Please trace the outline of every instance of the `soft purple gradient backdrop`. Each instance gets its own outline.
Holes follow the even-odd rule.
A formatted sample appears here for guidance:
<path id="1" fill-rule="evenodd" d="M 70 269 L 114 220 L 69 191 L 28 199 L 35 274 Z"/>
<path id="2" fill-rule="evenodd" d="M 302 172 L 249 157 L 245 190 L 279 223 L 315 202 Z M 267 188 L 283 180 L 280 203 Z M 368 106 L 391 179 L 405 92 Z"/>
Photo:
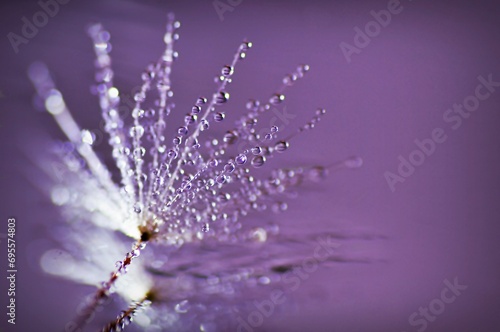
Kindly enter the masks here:
<path id="1" fill-rule="evenodd" d="M 18 267 L 17 325 L 14 329 L 6 324 L 4 309 L 0 313 L 0 326 L 7 331 L 57 331 L 72 317 L 79 302 L 91 289 L 43 275 L 36 260 L 40 251 L 50 247 L 50 226 L 61 221 L 56 209 L 25 178 L 31 167 L 21 148 L 45 135 L 55 138 L 63 138 L 48 114 L 34 111 L 31 102 L 34 92 L 25 73 L 32 60 L 46 61 L 81 127 L 95 128 L 99 121 L 98 104 L 88 89 L 93 80 L 93 52 L 84 28 L 91 21 L 101 21 L 111 33 L 117 85 L 124 94 L 136 85 L 143 67 L 161 53 L 165 14 L 171 10 L 182 23 L 180 40 L 176 46 L 181 56 L 175 64 L 172 78 L 179 115 L 199 96 L 213 92 L 212 76 L 230 59 L 240 41 L 246 37 L 255 43 L 246 60 L 238 66 L 231 89 L 233 99 L 227 109 L 229 121 L 248 97 L 264 98 L 274 91 L 283 75 L 304 62 L 311 65 L 311 72 L 287 93 L 288 111 L 297 115 L 285 132 L 301 125 L 319 105 L 330 110 L 316 129 L 295 140 L 289 153 L 269 165 L 328 163 L 356 153 L 366 161 L 362 169 L 332 174 L 325 182 L 305 190 L 301 198 L 290 203 L 288 212 L 275 218 L 284 218 L 293 232 L 330 229 L 359 230 L 386 235 L 388 240 L 349 242 L 345 249 L 374 260 L 369 264 L 347 264 L 318 269 L 293 296 L 299 299 L 297 310 L 267 318 L 260 331 L 416 331 L 408 323 L 409 315 L 440 295 L 444 280 L 456 278 L 470 287 L 429 326 L 427 331 L 496 331 L 500 330 L 499 215 L 499 121 L 500 91 L 496 92 L 455 132 L 441 119 L 445 110 L 474 92 L 478 75 L 493 74 L 494 80 L 500 80 L 499 7 L 497 1 L 403 1 L 404 10 L 348 65 L 338 45 L 343 41 L 352 44 L 355 26 L 363 27 L 371 18 L 369 11 L 386 9 L 387 1 L 354 2 L 350 1 L 244 1 L 220 21 L 210 1 L 185 3 L 161 1 L 71 1 L 26 45 L 21 45 L 19 54 L 15 55 L 5 36 L 10 30 L 19 34 L 22 16 L 29 16 L 40 9 L 35 1 L 2 4 L 2 29 L 0 127 L 2 197 L 0 201 L 3 233 L 8 215 L 17 217 Z M 427 138 L 435 127 L 444 127 L 449 138 L 392 194 L 383 176 L 385 171 L 395 172 L 400 154 L 406 157 L 415 147 L 413 140 Z M 1 277 L 1 307 L 6 305 L 5 277 Z M 1 271 L 6 266 L 5 241 L 1 240 Z M 112 318 L 118 311 L 117 306 L 109 311 Z M 108 153 L 103 143 L 98 150 Z"/>

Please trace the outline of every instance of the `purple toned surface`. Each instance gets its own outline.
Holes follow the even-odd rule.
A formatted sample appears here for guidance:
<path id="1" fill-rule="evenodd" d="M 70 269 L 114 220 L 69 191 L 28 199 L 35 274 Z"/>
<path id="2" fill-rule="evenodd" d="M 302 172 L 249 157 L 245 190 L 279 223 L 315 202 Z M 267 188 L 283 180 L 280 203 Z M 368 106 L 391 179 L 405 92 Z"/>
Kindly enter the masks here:
<path id="1" fill-rule="evenodd" d="M 48 114 L 34 111 L 30 101 L 34 92 L 24 72 L 32 60 L 46 61 L 81 127 L 93 128 L 100 122 L 96 99 L 88 92 L 93 80 L 93 53 L 84 29 L 88 22 L 101 21 L 112 34 L 114 66 L 121 91 L 129 91 L 137 84 L 142 68 L 160 54 L 166 12 L 172 11 L 182 23 L 177 50 L 180 54 L 172 77 L 179 116 L 199 94 L 206 95 L 215 89 L 211 80 L 245 37 L 255 44 L 245 61 L 240 64 L 231 87 L 231 105 L 241 107 L 248 97 L 266 97 L 276 89 L 282 76 L 304 61 L 311 66 L 311 72 L 287 93 L 288 111 L 296 116 L 284 130 L 288 132 L 306 122 L 318 106 L 330 110 L 316 129 L 295 140 L 290 151 L 272 165 L 329 163 L 357 153 L 365 160 L 361 170 L 336 172 L 320 185 L 307 187 L 299 198 L 289 203 L 289 212 L 278 216 L 285 231 L 294 233 L 340 229 L 386 235 L 383 241 L 347 241 L 344 250 L 356 256 L 370 258 L 370 264 L 343 264 L 317 270 L 293 293 L 294 306 L 265 320 L 260 331 L 418 331 L 408 323 L 408 317 L 440 296 L 444 280 L 456 278 L 469 287 L 428 326 L 427 331 L 497 331 L 500 326 L 498 212 L 499 115 L 500 91 L 493 92 L 456 131 L 442 119 L 446 110 L 475 92 L 479 75 L 500 81 L 498 34 L 500 10 L 494 1 L 460 2 L 402 1 L 403 11 L 348 63 L 338 45 L 343 42 L 353 44 L 354 26 L 363 27 L 373 19 L 369 11 L 387 9 L 387 2 L 312 1 L 305 3 L 282 1 L 244 1 L 220 20 L 210 1 L 182 4 L 159 1 L 119 1 L 85 2 L 74 0 L 61 7 L 60 12 L 15 55 L 5 35 L 11 31 L 20 33 L 22 16 L 30 16 L 41 8 L 34 2 L 2 5 L 2 29 L 0 125 L 2 200 L 2 234 L 8 215 L 18 219 L 18 305 L 16 330 L 8 326 L 3 312 L 0 324 L 7 331 L 60 330 L 73 315 L 80 300 L 90 289 L 44 275 L 38 264 L 39 251 L 50 246 L 51 226 L 61 221 L 56 209 L 23 176 L 32 167 L 20 148 L 44 135 L 63 138 Z M 399 154 L 407 158 L 416 147 L 414 140 L 431 137 L 432 130 L 443 127 L 448 138 L 392 193 L 383 175 L 386 171 L 397 173 Z M 0 307 L 6 308 L 5 284 L 2 276 Z M 5 269 L 5 243 L 2 238 L 2 275 Z M 112 318 L 119 309 L 112 308 L 108 311 Z M 105 155 L 109 152 L 103 145 L 99 151 Z"/>

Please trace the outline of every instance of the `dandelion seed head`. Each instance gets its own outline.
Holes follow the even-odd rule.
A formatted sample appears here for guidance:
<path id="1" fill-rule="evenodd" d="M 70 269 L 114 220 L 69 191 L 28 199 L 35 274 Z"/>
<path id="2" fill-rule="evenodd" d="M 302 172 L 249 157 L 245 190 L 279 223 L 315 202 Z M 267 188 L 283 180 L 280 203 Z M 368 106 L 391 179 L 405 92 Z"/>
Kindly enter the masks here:
<path id="1" fill-rule="evenodd" d="M 303 77 L 309 69 L 309 65 L 301 65 L 284 77 L 280 86 L 265 102 L 250 98 L 242 114 L 233 114 L 235 126 L 220 137 L 213 137 L 209 134 L 227 118 L 222 107 L 231 101 L 231 83 L 242 60 L 246 58 L 253 45 L 247 40 L 238 46 L 232 59 L 224 64 L 217 75 L 215 92 L 208 98 L 199 96 L 185 112 L 182 123 L 172 124 L 168 117 L 175 109 L 173 85 L 170 78 L 173 64 L 178 55 L 173 48 L 179 37 L 178 31 L 180 24 L 170 14 L 164 37 L 165 49 L 156 62 L 148 65 L 142 74 L 139 89 L 133 96 L 133 108 L 128 122 L 118 111 L 121 100 L 119 88 L 114 84 L 114 73 L 111 67 L 111 34 L 100 24 L 93 24 L 88 29 L 96 57 L 95 91 L 104 125 L 105 140 L 109 143 L 120 181 L 114 182 L 110 168 L 95 153 L 96 136 L 92 130 L 82 129 L 75 121 L 61 93 L 56 87 L 47 68 L 42 63 L 35 63 L 29 69 L 28 74 L 45 106 L 70 141 L 69 146 L 54 148 L 54 155 L 60 170 L 51 173 L 55 183 L 50 193 L 53 204 L 61 206 L 68 220 L 83 220 L 92 226 L 81 232 L 79 223 L 71 224 L 71 234 L 66 243 L 72 250 L 47 251 L 41 258 L 42 268 L 47 272 L 85 284 L 98 285 L 116 267 L 111 276 L 113 283 L 103 284 L 102 289 L 116 292 L 129 301 L 144 298 L 162 303 L 177 301 L 175 305 L 163 308 L 162 315 L 154 312 L 139 319 L 145 327 L 155 321 L 171 324 L 176 316 L 201 310 L 186 299 L 218 294 L 231 295 L 238 291 L 237 283 L 251 285 L 272 283 L 273 275 L 243 266 L 239 269 L 219 274 L 217 258 L 199 266 L 191 262 L 172 262 L 169 258 L 177 254 L 187 243 L 262 245 L 278 234 L 278 225 L 246 225 L 243 221 L 250 213 L 268 211 L 279 213 L 287 211 L 286 192 L 307 180 L 318 181 L 326 176 L 329 169 L 321 166 L 280 168 L 272 171 L 267 177 L 253 175 L 254 171 L 265 166 L 274 157 L 289 150 L 290 140 L 303 131 L 312 129 L 325 113 L 325 109 L 318 109 L 309 122 L 298 128 L 295 134 L 282 139 L 280 127 L 273 125 L 263 131 L 258 120 L 260 115 L 285 102 L 287 89 Z M 128 271 L 131 261 L 139 256 L 147 242 L 159 246 L 137 263 Z M 113 232 L 121 233 L 139 243 L 129 251 Z M 353 168 L 361 166 L 361 159 L 352 158 L 343 162 L 344 167 Z M 119 316 L 117 322 L 126 324 L 128 315 Z M 207 322 L 202 330 L 210 329 Z M 175 281 L 168 278 L 175 274 Z M 202 288 L 198 280 L 204 280 Z"/>

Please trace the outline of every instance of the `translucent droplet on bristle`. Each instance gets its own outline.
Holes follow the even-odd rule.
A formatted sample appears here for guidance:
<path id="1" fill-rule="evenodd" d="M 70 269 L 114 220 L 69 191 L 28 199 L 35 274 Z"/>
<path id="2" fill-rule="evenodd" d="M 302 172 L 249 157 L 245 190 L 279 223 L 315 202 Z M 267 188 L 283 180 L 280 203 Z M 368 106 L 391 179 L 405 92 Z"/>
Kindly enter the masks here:
<path id="1" fill-rule="evenodd" d="M 217 183 L 222 184 L 223 184 L 226 182 L 226 178 L 225 175 L 218 175 L 216 179 Z"/>
<path id="2" fill-rule="evenodd" d="M 277 133 L 279 130 L 280 129 L 276 126 L 272 126 L 271 129 L 271 133 Z"/>
<path id="3" fill-rule="evenodd" d="M 286 141 L 280 141 L 276 143 L 274 147 L 277 152 L 283 152 L 287 150 L 289 146 L 289 143 Z"/>
<path id="4" fill-rule="evenodd" d="M 218 165 L 218 161 L 215 159 L 210 159 L 208 163 L 210 167 L 216 167 Z"/>
<path id="5" fill-rule="evenodd" d="M 203 119 L 200 124 L 200 129 L 201 131 L 205 131 L 205 130 L 209 129 L 209 122 L 205 119 Z"/>
<path id="6" fill-rule="evenodd" d="M 136 125 L 138 126 L 132 126 L 129 131 L 130 136 L 134 138 L 138 139 L 142 137 L 144 133 L 144 127 L 140 125 Z"/>
<path id="7" fill-rule="evenodd" d="M 195 122 L 197 120 L 197 116 L 192 114 L 187 114 L 185 117 L 184 121 L 186 125 L 186 126 L 191 124 Z"/>
<path id="8" fill-rule="evenodd" d="M 310 66 L 306 64 L 302 64 L 297 67 L 297 73 L 298 77 L 300 77 L 304 76 L 305 73 L 309 71 L 310 67 Z"/>
<path id="9" fill-rule="evenodd" d="M 272 105 L 276 105 L 284 101 L 285 99 L 285 95 L 283 94 L 276 93 L 271 97 L 269 101 Z"/>
<path id="10" fill-rule="evenodd" d="M 143 109 L 135 108 L 134 108 L 132 112 L 132 117 L 135 118 L 140 118 L 144 116 L 145 111 Z"/>
<path id="11" fill-rule="evenodd" d="M 236 142 L 237 138 L 237 136 L 235 132 L 233 131 L 228 131 L 224 136 L 222 140 L 228 144 L 234 144 Z"/>
<path id="12" fill-rule="evenodd" d="M 201 107 L 197 105 L 194 105 L 192 108 L 191 113 L 194 114 L 199 114 L 201 111 Z"/>
<path id="13" fill-rule="evenodd" d="M 253 46 L 252 42 L 243 42 L 240 47 L 242 49 L 240 50 L 246 51 L 252 47 Z"/>
<path id="14" fill-rule="evenodd" d="M 228 173 L 232 173 L 235 169 L 235 165 L 231 162 L 228 162 L 224 167 L 224 171 Z"/>
<path id="15" fill-rule="evenodd" d="M 199 97 L 196 102 L 196 105 L 199 106 L 203 105 L 203 104 L 207 103 L 207 98 L 203 97 Z"/>
<path id="16" fill-rule="evenodd" d="M 202 227 L 202 231 L 204 232 L 208 232 L 210 229 L 210 227 L 208 223 L 204 223 Z"/>
<path id="17" fill-rule="evenodd" d="M 216 122 L 220 122 L 224 120 L 225 116 L 225 114 L 221 112 L 215 113 L 213 117 Z"/>
<path id="18" fill-rule="evenodd" d="M 354 157 L 349 158 L 344 161 L 344 165 L 349 168 L 358 168 L 362 166 L 363 164 L 363 160 L 362 158 L 358 156 L 354 156 Z"/>
<path id="19" fill-rule="evenodd" d="M 252 147 L 251 151 L 253 155 L 260 155 L 262 151 L 261 147 L 257 146 L 253 148 Z"/>
<path id="20" fill-rule="evenodd" d="M 143 147 L 138 147 L 133 150 L 134 157 L 139 158 L 145 155 L 145 148 Z"/>
<path id="21" fill-rule="evenodd" d="M 141 213 L 142 211 L 142 205 L 139 203 L 135 203 L 133 207 L 134 212 L 137 213 Z"/>
<path id="22" fill-rule="evenodd" d="M 317 109 L 316 111 L 316 115 L 320 116 L 326 114 L 326 109 Z"/>
<path id="23" fill-rule="evenodd" d="M 247 159 L 247 156 L 244 154 L 240 154 L 235 158 L 235 162 L 239 165 L 242 165 L 246 163 Z"/>
<path id="24" fill-rule="evenodd" d="M 266 134 L 264 138 L 267 140 L 271 140 L 273 138 L 272 134 L 268 133 L 269 134 Z"/>
<path id="25" fill-rule="evenodd" d="M 178 136 L 176 136 L 175 138 L 174 136 L 173 143 L 175 145 L 180 145 L 182 142 L 182 137 Z"/>
<path id="26" fill-rule="evenodd" d="M 179 127 L 177 132 L 179 133 L 177 134 L 184 136 L 188 134 L 188 128 L 185 126 L 181 126 L 182 127 Z"/>
<path id="27" fill-rule="evenodd" d="M 81 131 L 81 139 L 82 143 L 86 144 L 91 145 L 93 144 L 95 139 L 95 135 L 91 132 L 88 130 L 85 129 Z"/>
<path id="28" fill-rule="evenodd" d="M 229 93 L 221 91 L 217 94 L 215 94 L 215 100 L 216 104 L 222 104 L 227 102 L 230 96 L 229 97 Z"/>
<path id="29" fill-rule="evenodd" d="M 254 157 L 251 162 L 252 166 L 258 168 L 264 165 L 266 158 L 263 156 L 259 156 L 261 155 Z"/>
<path id="30" fill-rule="evenodd" d="M 231 66 L 227 65 L 222 68 L 221 73 L 224 77 L 228 77 L 231 76 L 234 72 L 234 68 Z"/>

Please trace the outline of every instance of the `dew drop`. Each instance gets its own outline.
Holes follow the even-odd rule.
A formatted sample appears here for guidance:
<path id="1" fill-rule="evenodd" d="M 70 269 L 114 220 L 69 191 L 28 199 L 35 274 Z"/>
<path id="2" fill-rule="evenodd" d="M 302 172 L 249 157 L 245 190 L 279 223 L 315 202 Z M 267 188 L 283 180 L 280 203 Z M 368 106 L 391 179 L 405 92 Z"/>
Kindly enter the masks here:
<path id="1" fill-rule="evenodd" d="M 184 136 L 188 134 L 188 128 L 186 126 L 182 126 L 178 128 L 178 134 Z"/>
<path id="2" fill-rule="evenodd" d="M 272 105 L 276 105 L 284 101 L 285 99 L 285 95 L 277 93 L 271 97 L 269 101 Z"/>
<path id="3" fill-rule="evenodd" d="M 227 131 L 222 140 L 228 144 L 234 144 L 236 142 L 237 138 L 237 134 L 233 131 Z"/>
<path id="4" fill-rule="evenodd" d="M 251 149 L 252 154 L 258 156 L 256 155 L 260 155 L 262 151 L 261 147 L 257 146 Z"/>
<path id="5" fill-rule="evenodd" d="M 210 230 L 209 224 L 208 223 L 204 223 L 202 227 L 202 231 L 206 233 L 207 232 Z"/>
<path id="6" fill-rule="evenodd" d="M 221 112 L 215 113 L 213 117 L 216 122 L 220 122 L 224 120 L 225 116 L 225 114 Z"/>
<path id="7" fill-rule="evenodd" d="M 205 131 L 205 130 L 209 129 L 209 122 L 205 119 L 203 119 L 200 124 L 200 129 L 201 131 Z"/>
<path id="8" fill-rule="evenodd" d="M 231 162 L 228 162 L 224 167 L 224 171 L 228 173 L 232 173 L 235 169 L 235 165 Z"/>
<path id="9" fill-rule="evenodd" d="M 282 152 L 286 151 L 289 147 L 289 143 L 286 141 L 280 141 L 276 143 L 274 147 L 276 151 L 281 153 Z"/>
<path id="10" fill-rule="evenodd" d="M 251 162 L 252 166 L 256 168 L 262 167 L 264 164 L 266 160 L 267 159 L 263 156 L 259 156 L 261 155 L 254 157 Z"/>
<path id="11" fill-rule="evenodd" d="M 224 175 L 218 175 L 216 179 L 217 183 L 222 184 L 224 184 L 226 181 L 226 176 Z"/>
<path id="12" fill-rule="evenodd" d="M 142 137 L 144 133 L 144 127 L 140 125 L 136 125 L 131 127 L 129 133 L 131 137 L 138 139 Z"/>
<path id="13" fill-rule="evenodd" d="M 207 103 L 207 98 L 203 97 L 199 97 L 196 102 L 196 105 L 199 106 L 203 105 L 203 104 Z"/>
<path id="14" fill-rule="evenodd" d="M 175 138 L 174 136 L 173 143 L 175 145 L 180 145 L 182 142 L 182 137 L 180 136 L 176 136 Z"/>
<path id="15" fill-rule="evenodd" d="M 230 96 L 229 97 L 229 93 L 221 91 L 217 94 L 214 95 L 216 104 L 222 104 L 227 102 Z"/>
<path id="16" fill-rule="evenodd" d="M 224 77 L 230 77 L 234 72 L 234 68 L 231 66 L 227 65 L 222 68 L 221 72 Z"/>
<path id="17" fill-rule="evenodd" d="M 191 113 L 194 114 L 199 114 L 201 111 L 201 107 L 197 105 L 194 105 L 191 110 Z"/>
<path id="18" fill-rule="evenodd" d="M 191 124 L 195 122 L 197 119 L 197 115 L 189 114 L 188 113 L 185 117 L 185 122 L 186 126 Z"/>
<path id="19" fill-rule="evenodd" d="M 235 160 L 238 165 L 242 165 L 246 163 L 247 159 L 247 156 L 244 154 L 239 154 L 235 159 Z"/>

